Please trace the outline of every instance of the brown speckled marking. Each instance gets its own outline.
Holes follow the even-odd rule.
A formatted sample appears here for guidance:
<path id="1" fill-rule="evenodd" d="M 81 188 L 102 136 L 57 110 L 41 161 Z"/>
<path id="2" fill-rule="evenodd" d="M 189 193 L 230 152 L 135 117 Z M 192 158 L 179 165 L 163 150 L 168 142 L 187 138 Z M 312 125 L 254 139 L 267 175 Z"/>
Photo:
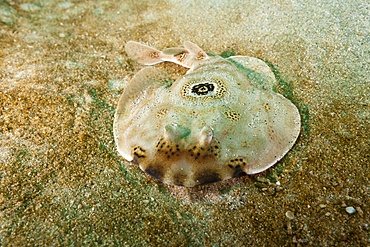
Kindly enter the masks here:
<path id="1" fill-rule="evenodd" d="M 268 135 L 270 139 L 276 139 L 276 134 L 274 128 L 273 128 L 270 126 L 268 126 L 268 130 L 266 131 L 268 131 Z"/>
<path id="2" fill-rule="evenodd" d="M 156 146 L 157 154 L 158 155 L 162 155 L 166 156 L 163 158 L 169 159 L 173 157 L 174 156 L 179 156 L 180 148 L 180 144 L 176 143 L 173 143 L 167 140 L 163 137 L 157 142 Z"/>
<path id="3" fill-rule="evenodd" d="M 164 108 L 160 110 L 159 110 L 156 115 L 156 118 L 161 118 L 165 116 L 168 112 L 169 111 L 168 108 Z"/>
<path id="4" fill-rule="evenodd" d="M 206 54 L 202 51 L 198 52 L 198 53 L 195 59 L 197 60 L 201 60 L 205 58 L 206 56 Z"/>
<path id="5" fill-rule="evenodd" d="M 159 52 L 155 51 L 151 51 L 153 52 L 148 53 L 148 56 L 153 59 L 158 58 L 159 58 Z"/>
<path id="6" fill-rule="evenodd" d="M 132 152 L 135 158 L 138 159 L 145 158 L 146 156 L 146 151 L 142 148 L 139 146 L 135 146 L 132 150 Z"/>
<path id="7" fill-rule="evenodd" d="M 152 176 L 164 182 L 180 186 L 186 186 L 190 183 L 192 186 L 209 183 L 220 181 L 226 177 L 230 177 L 236 172 L 233 170 L 227 171 L 227 174 L 222 174 L 214 168 L 212 168 L 217 161 L 221 148 L 217 140 L 214 140 L 210 146 L 206 148 L 196 144 L 185 146 L 177 142 L 170 142 L 163 137 L 158 140 L 155 150 L 157 150 L 153 158 L 144 158 L 136 160 L 139 166 L 146 172 Z M 189 171 L 193 171 L 194 173 L 189 173 Z"/>
<path id="8" fill-rule="evenodd" d="M 250 146 L 250 144 L 246 141 L 242 141 L 241 143 L 241 147 L 245 148 L 249 148 Z"/>
<path id="9" fill-rule="evenodd" d="M 196 160 L 203 158 L 209 155 L 215 157 L 215 158 L 219 156 L 220 152 L 220 147 L 219 143 L 215 140 L 213 140 L 211 145 L 210 146 L 206 148 L 199 145 L 193 145 L 188 147 L 187 152 L 190 156 Z"/>
<path id="10" fill-rule="evenodd" d="M 246 167 L 247 163 L 244 159 L 244 158 L 239 157 L 239 158 L 232 159 L 228 162 L 227 166 L 232 169 L 234 170 L 233 177 L 242 172 L 245 167 Z"/>
<path id="11" fill-rule="evenodd" d="M 182 53 L 178 55 L 177 54 L 176 58 L 179 62 L 183 62 L 186 58 L 188 54 L 189 53 Z"/>
<path id="12" fill-rule="evenodd" d="M 231 110 L 224 112 L 225 116 L 230 120 L 233 122 L 239 121 L 241 118 L 241 114 L 235 111 Z"/>
<path id="13" fill-rule="evenodd" d="M 271 108 L 268 102 L 266 102 L 262 104 L 263 107 L 266 112 L 268 112 L 272 109 Z"/>

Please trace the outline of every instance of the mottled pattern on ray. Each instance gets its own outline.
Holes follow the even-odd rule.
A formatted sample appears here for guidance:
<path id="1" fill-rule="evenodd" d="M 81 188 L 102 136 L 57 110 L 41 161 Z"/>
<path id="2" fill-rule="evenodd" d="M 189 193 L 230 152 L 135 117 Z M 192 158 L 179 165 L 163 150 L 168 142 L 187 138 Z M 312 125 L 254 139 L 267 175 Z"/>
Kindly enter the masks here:
<path id="1" fill-rule="evenodd" d="M 163 52 L 130 40 L 126 45 L 126 52 L 133 59 L 143 64 L 150 65 L 166 61 L 174 62 L 190 69 L 186 75 L 179 77 L 170 87 L 169 76 L 161 70 L 150 67 L 142 70 L 136 74 L 121 97 L 115 116 L 114 129 L 115 140 L 120 153 L 127 161 L 135 161 L 142 170 L 167 184 L 190 187 L 229 179 L 242 171 L 251 174 L 260 172 L 269 168 L 284 156 L 294 144 L 300 132 L 300 116 L 296 107 L 288 100 L 281 95 L 272 91 L 276 83 L 274 75 L 270 69 L 263 61 L 256 58 L 243 56 L 234 56 L 227 59 L 217 56 L 208 56 L 201 48 L 190 42 L 185 42 L 183 47 L 167 48 Z"/>

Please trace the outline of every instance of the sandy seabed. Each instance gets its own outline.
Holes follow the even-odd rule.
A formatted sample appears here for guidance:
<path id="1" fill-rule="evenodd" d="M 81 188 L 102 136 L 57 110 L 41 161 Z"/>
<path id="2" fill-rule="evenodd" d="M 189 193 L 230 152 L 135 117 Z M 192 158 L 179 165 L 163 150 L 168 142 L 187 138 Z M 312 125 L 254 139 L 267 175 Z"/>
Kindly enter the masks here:
<path id="1" fill-rule="evenodd" d="M 39 1 L 0 1 L 0 244 L 4 246 L 103 246 L 107 245 L 128 246 L 345 246 L 370 246 L 370 52 L 370 3 L 366 1 L 223 1 L 179 1 L 175 0 L 139 1 Z M 277 164 L 265 172 L 253 176 L 241 175 L 226 181 L 189 189 L 165 185 L 147 175 L 134 165 L 121 159 L 116 150 L 112 130 L 115 108 L 121 94 L 133 75 L 144 67 L 129 59 L 124 51 L 124 44 L 131 39 L 160 49 L 180 45 L 188 39 L 207 51 L 217 54 L 227 51 L 259 58 L 271 64 L 278 79 L 277 91 L 291 100 L 299 109 L 302 119 L 301 135 L 292 150 Z M 175 78 L 187 71 L 169 62 L 155 66 L 167 71 Z"/>

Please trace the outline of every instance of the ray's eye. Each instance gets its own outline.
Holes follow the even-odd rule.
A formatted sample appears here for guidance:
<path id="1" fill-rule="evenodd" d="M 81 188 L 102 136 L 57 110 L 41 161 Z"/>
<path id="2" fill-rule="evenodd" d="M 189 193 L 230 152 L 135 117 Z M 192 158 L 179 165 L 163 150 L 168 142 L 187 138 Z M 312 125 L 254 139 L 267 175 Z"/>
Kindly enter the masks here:
<path id="1" fill-rule="evenodd" d="M 199 95 L 206 95 L 210 92 L 213 92 L 215 87 L 213 84 L 207 83 L 203 83 L 195 85 L 194 85 L 191 90 L 191 92 L 196 94 Z"/>

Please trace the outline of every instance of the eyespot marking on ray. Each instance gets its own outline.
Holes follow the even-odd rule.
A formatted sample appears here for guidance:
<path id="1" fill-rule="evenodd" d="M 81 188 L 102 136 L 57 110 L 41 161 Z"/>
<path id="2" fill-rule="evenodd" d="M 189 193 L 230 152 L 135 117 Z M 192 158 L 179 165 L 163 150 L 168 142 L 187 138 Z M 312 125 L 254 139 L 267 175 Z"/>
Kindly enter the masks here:
<path id="1" fill-rule="evenodd" d="M 227 92 L 227 88 L 226 83 L 222 80 L 218 78 L 209 78 L 205 79 L 193 80 L 188 82 L 182 87 L 181 94 L 184 99 L 191 101 L 197 100 L 198 99 L 202 101 L 214 100 L 218 100 L 222 98 Z"/>

